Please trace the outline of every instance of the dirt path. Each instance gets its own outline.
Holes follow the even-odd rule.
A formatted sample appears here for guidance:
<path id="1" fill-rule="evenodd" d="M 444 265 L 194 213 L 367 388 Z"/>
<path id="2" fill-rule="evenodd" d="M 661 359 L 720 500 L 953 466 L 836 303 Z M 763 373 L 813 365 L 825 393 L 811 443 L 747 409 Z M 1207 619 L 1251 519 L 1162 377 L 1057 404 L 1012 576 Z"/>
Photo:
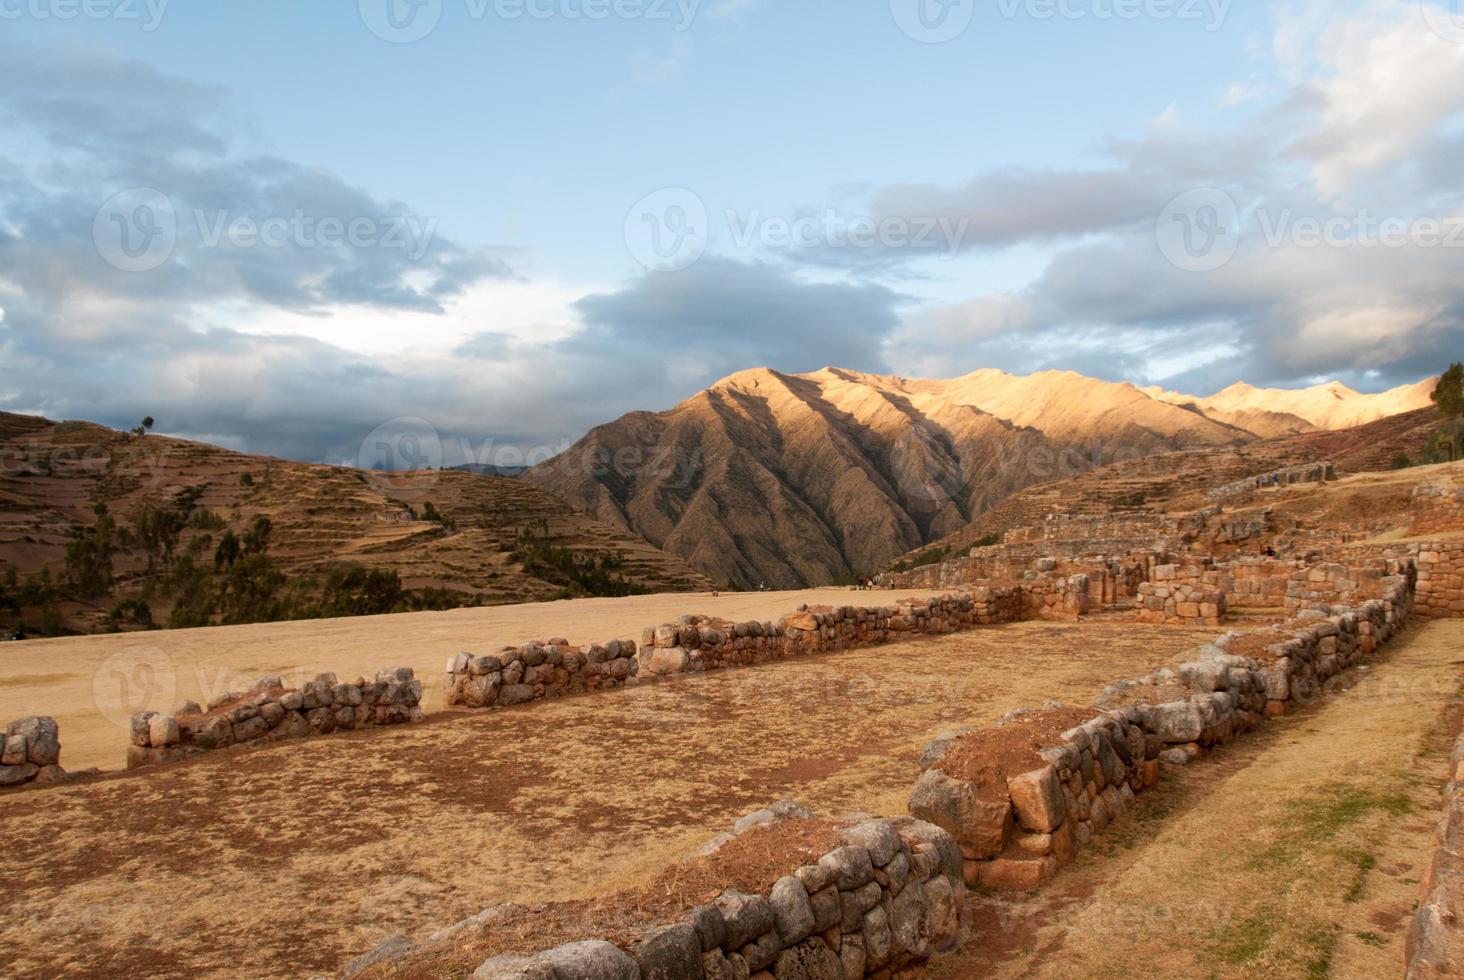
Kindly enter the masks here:
<path id="1" fill-rule="evenodd" d="M 1105 624 L 1064 625 L 1025 623 L 547 703 L 509 711 L 449 716 L 422 726 L 313 740 L 11 797 L 0 812 L 0 976 L 87 974 L 178 976 L 270 975 L 331 969 L 394 932 L 420 933 L 500 902 L 582 897 L 643 879 L 724 831 L 744 812 L 793 795 L 821 812 L 903 813 L 922 743 L 951 723 L 989 723 L 1012 708 L 1054 698 L 1089 701 L 1107 679 L 1139 673 L 1190 650 L 1214 632 Z"/>
<path id="2" fill-rule="evenodd" d="M 1439 788 L 1447 778 L 1448 749 L 1464 708 L 1457 691 L 1464 672 L 1464 621 L 1443 621 L 1414 625 L 1345 695 L 1253 735 L 1184 771 L 1168 773 L 1163 784 L 1042 893 L 1028 899 L 974 898 L 976 932 L 959 959 L 938 974 L 956 977 L 1043 977 L 1377 978 L 1401 975 L 1404 937 L 1434 840 Z"/>
<path id="3" fill-rule="evenodd" d="M 425 710 L 440 708 L 440 681 L 447 658 L 463 650 L 490 653 L 495 646 L 560 637 L 579 643 L 638 637 L 642 628 L 670 621 L 685 613 L 713 614 L 736 620 L 776 618 L 803 603 L 884 605 L 895 600 L 895 593 L 825 589 L 791 593 L 675 594 L 515 605 L 444 612 L 67 638 L 0 644 L 0 724 L 29 715 L 51 715 L 59 721 L 63 746 L 62 764 L 70 769 L 124 767 L 129 717 L 142 710 L 166 712 L 183 697 L 205 703 L 213 696 L 243 688 L 264 675 L 279 674 L 296 683 L 330 670 L 348 679 L 396 666 L 414 667 L 426 686 Z"/>

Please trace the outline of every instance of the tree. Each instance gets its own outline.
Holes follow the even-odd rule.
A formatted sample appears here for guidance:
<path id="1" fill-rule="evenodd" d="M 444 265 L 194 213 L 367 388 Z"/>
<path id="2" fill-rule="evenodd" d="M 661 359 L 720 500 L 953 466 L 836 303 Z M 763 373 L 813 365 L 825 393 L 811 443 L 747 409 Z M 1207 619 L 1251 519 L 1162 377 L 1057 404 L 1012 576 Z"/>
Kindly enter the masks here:
<path id="1" fill-rule="evenodd" d="M 1452 424 L 1450 439 L 1451 461 L 1458 459 L 1458 421 L 1464 414 L 1464 365 L 1456 361 L 1440 378 L 1437 386 L 1431 397 L 1443 417 Z"/>
<path id="2" fill-rule="evenodd" d="M 133 435 L 138 436 L 143 436 L 154 427 L 155 421 L 151 415 L 144 417 L 139 425 L 130 430 Z"/>

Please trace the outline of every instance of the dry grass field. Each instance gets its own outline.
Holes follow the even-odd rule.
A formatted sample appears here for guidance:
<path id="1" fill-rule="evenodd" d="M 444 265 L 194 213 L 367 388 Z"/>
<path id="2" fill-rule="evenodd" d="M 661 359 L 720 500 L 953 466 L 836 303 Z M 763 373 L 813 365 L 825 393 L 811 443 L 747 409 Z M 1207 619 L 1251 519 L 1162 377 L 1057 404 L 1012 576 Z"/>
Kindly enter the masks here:
<path id="1" fill-rule="evenodd" d="M 1339 978 L 1361 980 L 1401 974 L 1405 931 L 1417 902 L 1419 882 L 1436 844 L 1440 787 L 1447 778 L 1449 748 L 1464 710 L 1458 687 L 1464 672 L 1464 622 L 1453 620 L 1412 625 L 1343 696 L 1269 726 L 1182 771 L 1168 773 L 1160 788 L 1143 796 L 1135 812 L 1112 828 L 1045 890 L 1028 899 L 988 896 L 974 900 L 975 933 L 956 961 L 939 966 L 933 977 L 1088 977 Z"/>
<path id="2" fill-rule="evenodd" d="M 1214 632 L 1103 623 L 1072 625 L 1023 623 L 487 713 L 442 715 L 423 725 L 305 741 L 14 795 L 0 813 L 0 871 L 7 914 L 0 926 L 0 975 L 224 976 L 292 974 L 331 969 L 393 932 L 420 933 L 500 902 L 583 897 L 642 880 L 730 827 L 739 815 L 781 797 L 796 796 L 820 812 L 903 812 L 924 740 L 948 724 L 988 724 L 1012 708 L 1058 698 L 1087 702 L 1107 680 L 1171 661 Z M 304 658 L 325 668 L 406 661 L 435 673 L 448 651 L 532 633 L 521 621 L 483 619 L 502 609 L 399 621 L 302 624 L 162 637 L 181 666 L 185 649 L 212 663 L 278 670 Z M 596 636 L 689 608 L 683 596 L 651 601 L 621 600 L 593 624 Z M 109 637 L 31 646 L 56 650 L 59 666 L 86 674 L 111 651 Z M 786 608 L 792 596 L 720 599 L 719 613 L 752 614 L 758 601 Z M 576 620 L 536 606 L 536 622 L 560 621 L 575 640 Z"/>
<path id="3" fill-rule="evenodd" d="M 461 651 L 490 652 L 497 646 L 560 637 L 579 643 L 639 637 L 641 628 L 668 622 L 685 613 L 703 613 L 739 620 L 775 618 L 803 604 L 876 604 L 894 601 L 890 593 L 856 593 L 840 588 L 791 593 L 677 594 L 525 604 L 415 614 L 75 637 L 0 645 L 0 722 L 36 714 L 55 716 L 61 727 L 63 765 L 72 770 L 91 767 L 114 769 L 124 767 L 128 718 L 142 710 L 168 711 L 179 698 L 207 702 L 211 697 L 247 686 L 264 675 L 279 674 L 297 683 L 329 670 L 346 679 L 397 666 L 411 666 L 425 684 L 424 711 L 441 708 L 440 684 L 447 659 Z"/>

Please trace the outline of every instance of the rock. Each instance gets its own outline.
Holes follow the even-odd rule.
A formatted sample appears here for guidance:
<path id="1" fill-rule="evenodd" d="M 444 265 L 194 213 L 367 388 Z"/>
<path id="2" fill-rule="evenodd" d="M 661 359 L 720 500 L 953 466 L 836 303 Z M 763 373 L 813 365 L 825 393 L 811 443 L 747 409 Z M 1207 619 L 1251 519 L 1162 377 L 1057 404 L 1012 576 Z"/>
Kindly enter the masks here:
<path id="1" fill-rule="evenodd" d="M 740 972 L 734 964 L 733 960 L 726 956 L 721 949 L 717 948 L 704 953 L 702 960 L 702 969 L 705 980 L 748 980 L 749 974 L 743 961 Z M 736 960 L 742 961 L 739 955 Z"/>
<path id="2" fill-rule="evenodd" d="M 800 866 L 794 873 L 810 895 L 821 891 L 835 883 L 835 873 L 833 869 L 827 866 L 818 864 Z"/>
<path id="3" fill-rule="evenodd" d="M 789 630 L 812 631 L 819 629 L 815 614 L 805 611 L 790 614 L 784 617 L 784 627 Z"/>
<path id="4" fill-rule="evenodd" d="M 955 882 L 962 878 L 963 857 L 959 844 L 950 833 L 931 823 L 911 817 L 900 817 L 890 820 L 904 839 L 916 842 L 917 846 L 922 844 L 932 848 L 936 856 L 937 871 Z"/>
<path id="5" fill-rule="evenodd" d="M 539 954 L 534 959 L 549 967 L 555 980 L 639 980 L 640 974 L 635 960 L 611 943 L 599 940 L 569 943 Z"/>
<path id="6" fill-rule="evenodd" d="M 537 958 L 519 955 L 505 955 L 492 958 L 482 963 L 472 974 L 473 980 L 558 980 L 552 967 Z"/>
<path id="7" fill-rule="evenodd" d="M 157 748 L 162 748 L 178 745 L 181 741 L 181 732 L 176 718 L 171 715 L 153 715 L 149 720 L 149 746 Z"/>
<path id="8" fill-rule="evenodd" d="M 1036 859 L 999 859 L 984 863 L 980 866 L 979 879 L 981 885 L 997 890 L 1031 891 L 1051 880 L 1058 868 L 1056 860 L 1050 857 Z"/>
<path id="9" fill-rule="evenodd" d="M 33 780 L 38 784 L 50 785 L 67 781 L 70 776 L 59 764 L 47 765 L 40 768 Z M 95 774 L 98 770 L 92 769 L 90 773 Z"/>
<path id="10" fill-rule="evenodd" d="M 746 959 L 748 969 L 752 971 L 760 971 L 773 964 L 777 956 L 782 949 L 782 945 L 775 931 L 770 930 L 744 946 L 740 950 L 742 956 Z"/>
<path id="11" fill-rule="evenodd" d="M 893 950 L 893 937 L 890 927 L 888 915 L 882 906 L 876 906 L 865 915 L 861 930 L 864 942 L 866 961 L 866 970 L 884 965 L 889 959 Z"/>
<path id="12" fill-rule="evenodd" d="M 203 713 L 203 709 L 197 702 L 185 699 L 178 702 L 173 706 L 170 712 L 174 717 L 183 716 L 198 715 Z"/>
<path id="13" fill-rule="evenodd" d="M 60 754 L 59 731 L 56 721 L 48 717 L 31 717 L 10 724 L 6 729 L 7 741 L 6 751 L 9 752 L 9 740 L 17 736 L 24 739 L 26 747 L 26 758 L 19 760 L 23 763 L 27 761 L 39 767 L 58 764 Z"/>
<path id="14" fill-rule="evenodd" d="M 890 922 L 894 948 L 897 953 L 907 953 L 919 956 L 926 954 L 931 937 L 924 928 L 929 914 L 929 898 L 922 884 L 913 883 L 895 896 L 890 906 Z"/>
<path id="15" fill-rule="evenodd" d="M 752 812 L 738 819 L 734 825 L 733 834 L 740 835 L 756 827 L 774 823 L 777 818 L 773 811 L 769 808 L 764 808 Z"/>
<path id="16" fill-rule="evenodd" d="M 415 948 L 414 944 L 404 935 L 398 934 L 385 939 L 370 951 L 347 962 L 341 969 L 341 975 L 348 980 L 372 966 L 389 961 L 401 956 Z"/>
<path id="17" fill-rule="evenodd" d="M 680 923 L 648 931 L 630 951 L 630 955 L 638 965 L 642 980 L 679 980 L 684 977 L 696 976 L 702 965 L 702 942 L 695 927 L 689 923 Z"/>
<path id="18" fill-rule="evenodd" d="M 775 927 L 783 947 L 793 946 L 812 934 L 815 928 L 815 918 L 808 893 L 796 877 L 786 876 L 776 882 L 770 892 L 769 901 L 773 911 Z"/>
<path id="19" fill-rule="evenodd" d="M 505 706 L 515 706 L 533 701 L 535 697 L 535 691 L 533 687 L 525 684 L 507 684 L 499 691 L 499 704 Z"/>
<path id="20" fill-rule="evenodd" d="M 867 959 L 862 936 L 856 934 L 843 936 L 840 953 L 840 958 L 843 969 L 843 977 L 855 980 L 861 980 L 865 976 Z"/>
<path id="21" fill-rule="evenodd" d="M 39 767 L 30 763 L 23 763 L 14 765 L 0 765 L 0 786 L 14 786 L 22 784 L 35 778 L 39 771 Z"/>
<path id="22" fill-rule="evenodd" d="M 909 814 L 945 830 L 953 836 L 967 855 L 977 859 L 992 857 L 1000 853 L 1012 821 L 1012 807 L 1008 799 L 996 800 L 978 796 L 972 784 L 964 780 L 953 779 L 940 770 L 932 769 L 922 774 L 908 804 Z"/>
<path id="23" fill-rule="evenodd" d="M 841 831 L 841 838 L 846 844 L 865 848 L 869 853 L 870 859 L 875 867 L 883 867 L 891 862 L 902 846 L 899 836 L 889 822 L 884 820 L 871 820 Z"/>
<path id="24" fill-rule="evenodd" d="M 1055 767 L 1047 766 L 1042 769 L 1031 771 L 1008 779 L 1007 784 L 1013 807 L 1022 828 L 1033 833 L 1046 834 L 1056 829 L 1066 816 L 1066 803 Z"/>
<path id="25" fill-rule="evenodd" d="M 823 856 L 819 863 L 834 872 L 836 885 L 842 891 L 857 889 L 873 880 L 873 867 L 868 851 L 861 847 L 846 846 L 837 849 Z"/>
<path id="26" fill-rule="evenodd" d="M 1148 710 L 1148 718 L 1150 726 L 1163 741 L 1170 744 L 1194 742 L 1198 740 L 1206 727 L 1203 711 L 1197 703 L 1185 701 L 1151 706 Z"/>
<path id="27" fill-rule="evenodd" d="M 723 946 L 726 941 L 726 923 L 720 911 L 714 907 L 705 906 L 694 909 L 687 918 L 696 931 L 704 951 L 710 951 Z"/>
<path id="28" fill-rule="evenodd" d="M 883 891 L 878 883 L 872 881 L 864 886 L 850 891 L 839 892 L 840 914 L 840 923 L 844 932 L 852 932 L 859 929 L 863 916 L 881 901 Z"/>
<path id="29" fill-rule="evenodd" d="M 728 843 L 736 839 L 733 834 L 723 833 L 714 838 L 706 844 L 698 851 L 698 855 L 704 857 L 715 853 Z"/>
<path id="30" fill-rule="evenodd" d="M 761 896 L 729 891 L 719 897 L 715 903 L 725 922 L 726 928 L 725 947 L 739 949 L 774 928 L 774 918 L 772 908 L 768 901 Z"/>
<path id="31" fill-rule="evenodd" d="M 814 919 L 814 930 L 821 932 L 840 923 L 841 914 L 840 894 L 834 884 L 830 885 L 810 895 L 810 903 Z"/>
<path id="32" fill-rule="evenodd" d="M 843 968 L 840 959 L 822 940 L 816 938 L 803 941 L 779 954 L 772 970 L 777 980 L 844 980 Z"/>

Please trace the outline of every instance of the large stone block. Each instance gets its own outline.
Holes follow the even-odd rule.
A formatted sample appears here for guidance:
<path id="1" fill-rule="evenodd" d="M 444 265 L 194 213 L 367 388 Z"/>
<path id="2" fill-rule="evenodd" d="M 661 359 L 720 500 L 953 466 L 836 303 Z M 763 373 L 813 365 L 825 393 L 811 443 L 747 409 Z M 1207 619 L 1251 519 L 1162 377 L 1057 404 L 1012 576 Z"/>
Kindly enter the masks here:
<path id="1" fill-rule="evenodd" d="M 1056 769 L 1051 765 L 1010 778 L 1007 783 L 1009 794 L 1018 819 L 1024 829 L 1036 833 L 1045 834 L 1050 833 L 1060 825 L 1066 816 L 1066 803 Z"/>
<path id="2" fill-rule="evenodd" d="M 945 830 L 953 836 L 967 857 L 980 859 L 998 855 L 1013 824 L 1011 801 L 1004 796 L 998 799 L 979 795 L 969 781 L 954 779 L 936 768 L 922 774 L 908 805 L 910 814 Z"/>

